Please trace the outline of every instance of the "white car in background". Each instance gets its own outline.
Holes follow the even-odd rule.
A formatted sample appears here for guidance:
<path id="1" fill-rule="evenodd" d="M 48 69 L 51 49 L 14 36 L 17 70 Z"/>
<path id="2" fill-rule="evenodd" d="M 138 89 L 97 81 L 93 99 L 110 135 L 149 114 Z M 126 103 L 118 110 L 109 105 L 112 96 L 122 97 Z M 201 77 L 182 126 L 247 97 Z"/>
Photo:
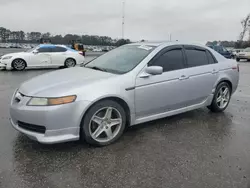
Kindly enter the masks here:
<path id="1" fill-rule="evenodd" d="M 92 52 L 102 52 L 102 49 L 98 48 L 96 48 L 92 50 L 94 51 Z"/>
<path id="2" fill-rule="evenodd" d="M 8 70 L 12 69 L 22 71 L 20 70 L 24 70 L 27 67 L 67 67 L 65 68 L 73 67 L 80 64 L 84 63 L 84 56 L 79 53 L 79 52 L 67 47 L 63 45 L 41 44 L 43 45 L 38 45 L 38 46 L 25 52 L 14 53 L 3 55 L 0 59 L 0 68 L 4 68 Z"/>
<path id="3" fill-rule="evenodd" d="M 241 52 L 237 53 L 236 58 L 236 59 L 238 62 L 243 59 L 249 61 L 250 61 L 250 48 L 247 48 L 245 49 Z"/>

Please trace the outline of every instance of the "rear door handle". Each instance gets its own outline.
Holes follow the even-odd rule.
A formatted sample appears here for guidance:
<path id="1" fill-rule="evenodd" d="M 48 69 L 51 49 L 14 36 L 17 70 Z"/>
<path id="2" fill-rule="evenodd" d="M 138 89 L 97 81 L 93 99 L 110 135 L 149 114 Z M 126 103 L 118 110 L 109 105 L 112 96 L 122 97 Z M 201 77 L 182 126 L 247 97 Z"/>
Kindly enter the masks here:
<path id="1" fill-rule="evenodd" d="M 179 77 L 179 80 L 184 80 L 189 79 L 189 77 L 185 75 L 181 75 L 183 76 Z"/>
<path id="2" fill-rule="evenodd" d="M 220 71 L 214 69 L 213 68 L 212 74 L 216 74 Z"/>

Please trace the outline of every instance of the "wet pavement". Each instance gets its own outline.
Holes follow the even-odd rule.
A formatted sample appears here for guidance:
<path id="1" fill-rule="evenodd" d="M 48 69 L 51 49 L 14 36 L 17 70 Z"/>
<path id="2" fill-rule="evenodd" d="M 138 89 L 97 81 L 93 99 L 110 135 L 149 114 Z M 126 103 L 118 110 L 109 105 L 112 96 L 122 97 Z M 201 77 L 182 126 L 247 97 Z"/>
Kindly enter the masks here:
<path id="1" fill-rule="evenodd" d="M 55 69 L 37 70 L 28 70 L 23 72 L 7 71 L 0 71 L 0 188 L 51 188 L 74 187 L 79 188 L 88 187 L 95 188 L 110 187 L 121 188 L 141 187 L 156 188 L 160 187 L 175 188 L 247 188 L 250 177 L 250 78 L 250 63 L 240 63 L 241 75 L 239 88 L 234 95 L 228 108 L 224 113 L 217 114 L 211 113 L 205 108 L 129 128 L 118 142 L 110 146 L 99 148 L 92 147 L 84 143 L 75 142 L 53 145 L 43 145 L 31 140 L 14 130 L 9 123 L 8 105 L 12 94 L 21 82 L 38 75 L 54 70 Z"/>

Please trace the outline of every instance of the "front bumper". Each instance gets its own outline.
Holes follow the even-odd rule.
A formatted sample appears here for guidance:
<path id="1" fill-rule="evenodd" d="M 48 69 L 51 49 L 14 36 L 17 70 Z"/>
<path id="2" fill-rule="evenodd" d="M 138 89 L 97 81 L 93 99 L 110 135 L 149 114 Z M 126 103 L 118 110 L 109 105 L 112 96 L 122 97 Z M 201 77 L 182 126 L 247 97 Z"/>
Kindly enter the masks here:
<path id="1" fill-rule="evenodd" d="M 0 69 L 5 69 L 6 67 L 6 65 L 1 63 L 0 61 Z"/>
<path id="2" fill-rule="evenodd" d="M 11 69 L 12 68 L 11 65 L 11 61 L 12 63 L 11 59 L 7 60 L 4 60 L 0 59 L 0 69 Z"/>
<path id="3" fill-rule="evenodd" d="M 84 101 L 75 101 L 74 103 L 55 106 L 45 106 L 41 107 L 35 106 L 26 106 L 27 102 L 29 101 L 30 97 L 23 96 L 20 102 L 15 101 L 15 99 L 12 99 L 10 109 L 11 123 L 15 129 L 26 135 L 30 138 L 44 144 L 51 144 L 65 142 L 70 141 L 79 140 L 80 126 L 81 121 L 83 114 L 87 108 L 90 102 Z M 45 134 L 34 131 L 28 130 L 19 126 L 17 122 L 24 122 L 33 125 L 44 126 L 46 129 Z"/>

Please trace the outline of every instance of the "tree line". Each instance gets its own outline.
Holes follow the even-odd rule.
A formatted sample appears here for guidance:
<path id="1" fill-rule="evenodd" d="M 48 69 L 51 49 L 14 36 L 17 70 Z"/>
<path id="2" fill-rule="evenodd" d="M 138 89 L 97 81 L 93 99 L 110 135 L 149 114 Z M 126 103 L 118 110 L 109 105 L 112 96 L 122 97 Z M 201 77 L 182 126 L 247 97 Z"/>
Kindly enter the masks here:
<path id="1" fill-rule="evenodd" d="M 72 41 L 77 41 L 86 45 L 93 45 L 114 46 L 120 46 L 132 42 L 128 39 L 111 39 L 113 38 L 107 36 L 87 35 L 66 34 L 65 36 L 60 35 L 56 35 L 54 36 L 49 32 L 44 33 L 31 31 L 33 32 L 16 31 L 12 31 L 3 27 L 0 27 L 0 40 L 1 42 L 22 43 L 38 43 L 42 37 L 44 39 L 48 39 L 52 42 L 50 43 L 59 44 L 71 44 Z"/>
<path id="2" fill-rule="evenodd" d="M 221 46 L 228 47 L 237 48 L 237 49 L 250 47 L 250 41 L 211 41 L 213 42 L 209 41 L 208 41 L 206 45 L 223 45 Z"/>

